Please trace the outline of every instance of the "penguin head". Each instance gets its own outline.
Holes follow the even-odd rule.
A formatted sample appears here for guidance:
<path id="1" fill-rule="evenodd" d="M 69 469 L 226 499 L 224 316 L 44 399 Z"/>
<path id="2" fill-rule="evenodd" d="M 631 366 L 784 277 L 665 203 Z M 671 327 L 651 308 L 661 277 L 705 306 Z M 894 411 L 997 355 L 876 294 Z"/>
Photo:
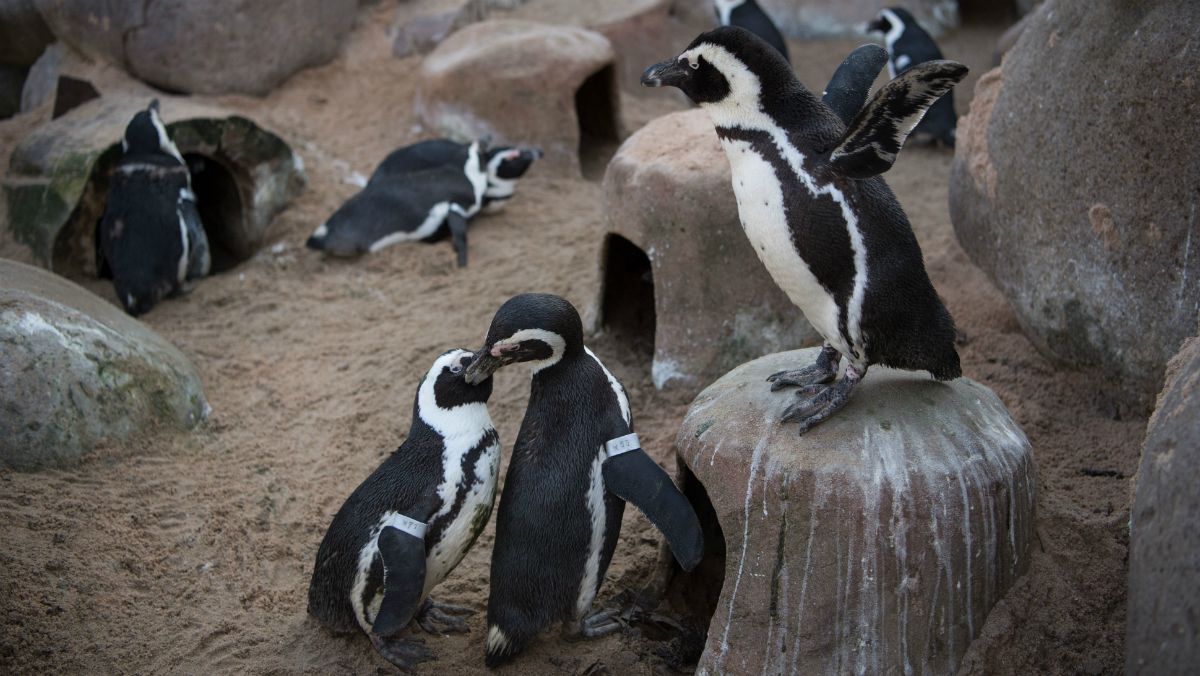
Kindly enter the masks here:
<path id="1" fill-rule="evenodd" d="M 114 289 L 125 311 L 130 315 L 136 317 L 146 313 L 172 290 L 170 280 L 156 275 L 154 270 L 148 265 L 124 265 L 114 280 Z"/>
<path id="2" fill-rule="evenodd" d="M 904 31 L 906 27 L 915 23 L 914 17 L 905 9 L 899 7 L 883 8 L 874 19 L 867 24 L 866 28 L 867 32 L 879 32 L 888 37 L 887 41 L 891 43 Z"/>
<path id="3" fill-rule="evenodd" d="M 463 375 L 468 383 L 480 383 L 497 370 L 512 363 L 527 362 L 533 363 L 535 373 L 560 361 L 564 356 L 579 353 L 583 347 L 582 323 L 576 309 L 563 298 L 550 294 L 529 293 L 515 296 L 504 303 L 494 317 L 482 347 Z"/>
<path id="4" fill-rule="evenodd" d="M 648 87 L 672 86 L 679 88 L 694 102 L 704 107 L 716 105 L 732 105 L 757 107 L 760 92 L 792 88 L 798 85 L 790 65 L 773 47 L 750 31 L 736 26 L 724 26 L 700 35 L 678 56 L 651 66 L 643 72 L 641 84 Z"/>
<path id="5" fill-rule="evenodd" d="M 467 404 L 486 403 L 491 396 L 493 383 L 489 376 L 471 384 L 463 378 L 463 373 L 475 359 L 475 355 L 471 351 L 459 348 L 455 348 L 444 353 L 437 358 L 424 379 L 418 395 L 418 406 L 423 407 L 431 403 L 441 410 L 448 410 Z"/>
<path id="6" fill-rule="evenodd" d="M 167 155 L 177 160 L 180 164 L 184 164 L 183 158 L 170 138 L 160 117 L 158 99 L 153 99 L 146 109 L 137 113 L 127 126 L 122 143 L 123 152 L 127 155 Z"/>
<path id="7" fill-rule="evenodd" d="M 515 191 L 516 181 L 526 173 L 533 162 L 542 156 L 542 151 L 537 148 L 519 148 L 503 146 L 488 151 L 486 155 L 486 169 L 488 185 L 485 194 L 489 201 L 490 206 L 511 197 Z"/>

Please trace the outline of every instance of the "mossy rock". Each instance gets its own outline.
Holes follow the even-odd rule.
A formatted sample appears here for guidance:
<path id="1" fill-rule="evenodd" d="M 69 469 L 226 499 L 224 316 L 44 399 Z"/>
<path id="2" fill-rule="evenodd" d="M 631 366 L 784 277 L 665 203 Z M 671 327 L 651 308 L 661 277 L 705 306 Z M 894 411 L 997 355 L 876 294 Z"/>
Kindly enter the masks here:
<path id="1" fill-rule="evenodd" d="M 119 159 L 121 140 L 130 118 L 149 103 L 142 97 L 104 96 L 36 129 L 19 143 L 12 153 L 4 188 L 8 204 L 8 226 L 15 241 L 29 248 L 36 262 L 67 277 L 78 278 L 94 274 L 94 225 L 102 214 L 110 173 Z M 251 257 L 263 243 L 271 218 L 304 188 L 305 179 L 301 160 L 279 136 L 230 111 L 181 99 L 162 98 L 161 109 L 169 133 L 193 170 L 193 184 L 213 252 L 216 272 Z"/>

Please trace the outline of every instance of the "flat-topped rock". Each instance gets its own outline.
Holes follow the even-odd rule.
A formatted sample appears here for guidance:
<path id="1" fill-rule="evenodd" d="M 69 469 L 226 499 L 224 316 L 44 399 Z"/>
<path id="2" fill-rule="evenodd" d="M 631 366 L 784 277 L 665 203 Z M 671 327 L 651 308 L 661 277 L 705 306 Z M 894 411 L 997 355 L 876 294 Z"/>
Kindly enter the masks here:
<path id="1" fill-rule="evenodd" d="M 846 407 L 802 437 L 778 418 L 795 397 L 791 391 L 771 392 L 766 379 L 771 373 L 812 363 L 818 349 L 773 354 L 738 367 L 704 390 L 691 406 L 676 440 L 677 459 L 688 468 L 683 483 L 693 497 L 697 480 L 707 492 L 712 512 L 724 535 L 724 578 L 697 673 L 805 673 L 953 673 L 992 607 L 1029 567 L 1034 530 L 1035 475 L 1029 443 L 994 392 L 966 378 L 942 384 L 923 374 L 872 367 Z"/>
<path id="2" fill-rule="evenodd" d="M 731 183 L 730 167 L 708 115 L 699 109 L 665 115 L 646 125 L 623 143 L 609 164 L 604 179 L 607 245 L 601 263 L 603 270 L 596 329 L 634 330 L 653 335 L 653 379 L 656 387 L 694 393 L 735 366 L 766 353 L 819 343 L 820 337 L 771 278 L 750 245 L 741 227 Z M 638 317 L 629 312 L 646 295 L 653 294 L 653 304 Z M 632 264 L 639 256 L 648 271 Z"/>
<path id="3" fill-rule="evenodd" d="M 0 465 L 23 471 L 71 465 L 102 443 L 119 448 L 124 442 L 159 429 L 178 431 L 190 429 L 206 417 L 209 411 L 198 374 L 188 359 L 166 340 L 113 305 L 63 278 L 35 267 L 0 259 L 0 402 Z"/>
<path id="4" fill-rule="evenodd" d="M 543 162 L 552 170 L 580 173 L 580 154 L 591 144 L 614 144 L 620 139 L 619 97 L 615 75 L 615 54 L 607 39 L 599 33 L 578 28 L 512 20 L 491 20 L 469 25 L 443 41 L 421 64 L 415 106 L 423 123 L 439 134 L 461 139 L 491 136 L 494 143 L 540 147 L 545 152 Z"/>

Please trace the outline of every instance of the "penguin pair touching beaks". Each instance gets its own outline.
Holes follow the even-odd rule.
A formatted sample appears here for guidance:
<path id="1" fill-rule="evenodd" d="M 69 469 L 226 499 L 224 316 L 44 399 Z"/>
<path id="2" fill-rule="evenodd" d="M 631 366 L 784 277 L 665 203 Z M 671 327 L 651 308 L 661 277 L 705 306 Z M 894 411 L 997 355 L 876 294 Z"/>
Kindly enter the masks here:
<path id="1" fill-rule="evenodd" d="M 680 55 L 649 67 L 642 76 L 644 86 L 677 86 L 711 116 L 731 167 L 732 182 L 743 230 L 772 277 L 826 341 L 815 364 L 771 375 L 772 390 L 797 387 L 798 400 L 785 408 L 781 419 L 797 423 L 802 434 L 843 407 L 871 364 L 929 372 L 939 380 L 961 376 L 953 320 L 930 283 L 913 230 L 894 195 L 879 175 L 892 166 L 902 145 L 928 108 L 966 75 L 967 67 L 947 60 L 929 61 L 913 66 L 879 89 L 863 106 L 882 61 L 879 47 L 864 46 L 846 60 L 827 88 L 825 102 L 816 98 L 798 81 L 789 64 L 769 45 L 744 29 L 729 26 L 699 35 Z M 838 379 L 841 357 L 849 362 Z"/>
<path id="2" fill-rule="evenodd" d="M 102 278 L 111 278 L 119 301 L 130 315 L 137 316 L 147 312 L 162 299 L 189 290 L 191 282 L 207 275 L 210 270 L 210 254 L 206 234 L 198 212 L 188 167 L 166 130 L 159 114 L 157 98 L 132 118 L 124 133 L 121 157 L 112 173 L 103 214 L 96 226 L 95 240 L 97 271 Z"/>
<path id="3" fill-rule="evenodd" d="M 867 32 L 882 32 L 889 57 L 887 63 L 889 75 L 893 79 L 910 68 L 926 62 L 943 60 L 943 56 L 935 41 L 919 24 L 910 12 L 900 7 L 883 8 L 876 17 L 867 24 Z M 912 140 L 917 143 L 930 144 L 940 143 L 954 148 L 957 119 L 953 101 L 953 92 L 948 92 L 932 104 L 911 135 Z"/>
<path id="4" fill-rule="evenodd" d="M 524 294 L 511 299 L 498 309 L 479 352 L 452 350 L 438 358 L 418 390 L 409 438 L 352 494 L 336 515 L 319 548 L 309 589 L 309 613 L 335 632 L 364 630 L 380 654 L 406 672 L 432 656 L 421 642 L 398 635 L 414 619 L 426 632 L 466 631 L 466 609 L 431 602 L 429 592 L 459 562 L 488 521 L 498 476 L 500 443 L 486 409 L 495 370 L 524 361 L 533 367 L 530 401 L 511 458 L 498 511 L 491 566 L 485 661 L 490 668 L 511 659 L 553 622 L 564 621 L 572 633 L 590 637 L 606 635 L 621 628 L 613 610 L 591 611 L 617 543 L 625 501 L 633 502 L 663 532 L 682 568 L 692 570 L 703 556 L 703 540 L 696 513 L 665 472 L 642 451 L 633 430 L 628 398 L 619 382 L 584 345 L 579 314 L 566 300 L 549 294 Z"/>
<path id="5" fill-rule="evenodd" d="M 450 238 L 460 267 L 467 265 L 467 221 L 483 208 L 501 205 L 513 195 L 517 181 L 541 154 L 541 150 L 507 147 L 488 149 L 486 138 L 465 145 L 445 139 L 420 142 L 394 151 L 379 165 L 362 191 L 353 196 L 312 233 L 306 242 L 308 248 L 339 256 L 354 256 L 374 252 L 400 242 L 415 241 L 431 243 Z"/>

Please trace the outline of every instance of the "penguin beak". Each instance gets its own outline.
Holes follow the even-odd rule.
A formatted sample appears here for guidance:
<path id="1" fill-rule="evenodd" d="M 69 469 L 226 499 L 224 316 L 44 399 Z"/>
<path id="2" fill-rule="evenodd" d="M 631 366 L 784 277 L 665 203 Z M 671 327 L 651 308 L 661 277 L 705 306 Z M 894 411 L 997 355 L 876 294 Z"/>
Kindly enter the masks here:
<path id="1" fill-rule="evenodd" d="M 679 58 L 673 58 L 651 66 L 645 70 L 641 78 L 641 85 L 648 87 L 672 86 L 678 87 L 684 83 L 689 76 L 688 72 L 681 66 Z"/>
<path id="2" fill-rule="evenodd" d="M 477 385 L 488 379 L 498 370 L 514 361 L 519 345 L 498 345 L 490 348 L 486 346 L 475 354 L 472 360 L 463 373 L 463 377 L 469 385 Z"/>

